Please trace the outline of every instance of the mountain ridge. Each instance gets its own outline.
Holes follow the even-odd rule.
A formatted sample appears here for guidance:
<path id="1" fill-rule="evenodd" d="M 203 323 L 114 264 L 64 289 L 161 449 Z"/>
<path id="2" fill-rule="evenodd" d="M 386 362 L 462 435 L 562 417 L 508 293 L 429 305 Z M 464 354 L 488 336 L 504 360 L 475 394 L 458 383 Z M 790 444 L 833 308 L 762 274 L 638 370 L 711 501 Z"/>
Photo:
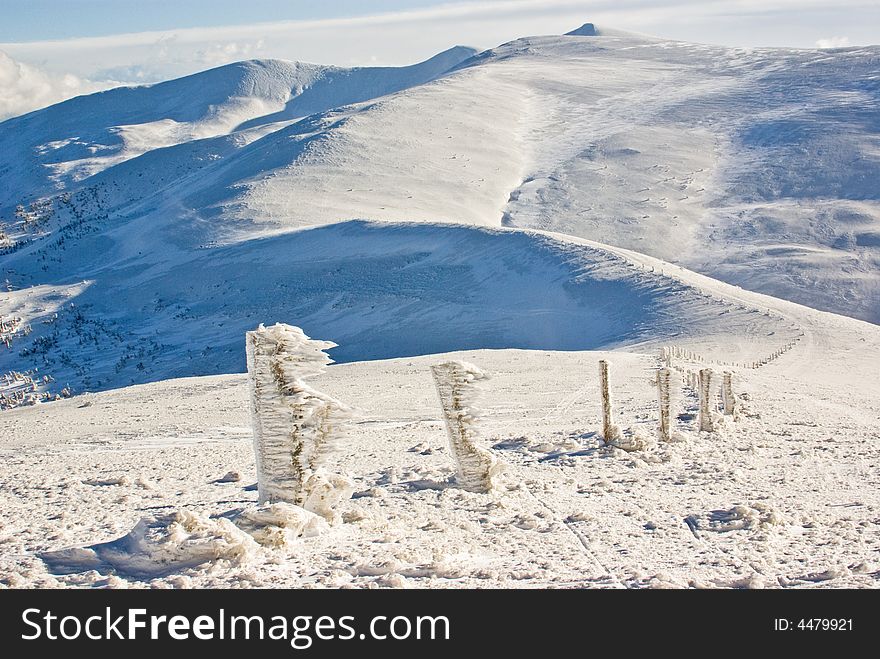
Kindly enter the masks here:
<path id="1" fill-rule="evenodd" d="M 30 197 L 48 194 L 143 153 L 189 141 L 232 134 L 269 123 L 288 121 L 351 103 L 360 102 L 432 80 L 476 51 L 457 45 L 422 62 L 404 67 L 362 67 L 350 68 L 268 59 L 235 62 L 180 78 L 149 85 L 116 88 L 74 98 L 0 123 L 0 147 L 8 154 L 6 159 L 31 164 L 27 171 L 34 183 L 28 185 L 19 177 L 15 198 L 0 198 L 0 212 Z M 14 183 L 16 169 L 0 165 L 0 174 Z"/>
<path id="2" fill-rule="evenodd" d="M 880 124 L 870 108 L 880 105 L 880 88 L 871 76 L 880 49 L 758 52 L 647 39 L 600 29 L 598 36 L 525 37 L 478 54 L 457 48 L 414 67 L 363 70 L 309 69 L 267 62 L 231 68 L 242 76 L 190 105 L 193 130 L 179 128 L 157 103 L 148 123 L 112 127 L 112 107 L 91 119 L 124 147 L 83 140 L 73 115 L 67 131 L 83 144 L 55 144 L 57 134 L 22 135 L 15 120 L 0 124 L 0 143 L 18 140 L 19 152 L 3 151 L 0 172 L 5 184 L 0 269 L 11 290 L 0 298 L 0 316 L 21 318 L 10 349 L 0 350 L 0 371 L 38 368 L 78 390 L 241 369 L 235 346 L 249 323 L 282 321 L 338 341 L 344 361 L 480 347 L 476 327 L 488 347 L 649 349 L 675 337 L 675 323 L 688 328 L 678 339 L 699 343 L 701 335 L 722 337 L 749 361 L 796 340 L 793 320 L 813 317 L 780 301 L 753 298 L 743 311 L 733 288 L 723 288 L 713 314 L 689 317 L 716 279 L 798 303 L 877 321 L 880 317 L 880 198 L 870 184 L 880 167 L 871 150 L 880 140 Z M 273 107 L 233 107 L 222 130 L 198 133 L 211 100 L 229 97 L 229 89 L 255 91 Z M 608 301 L 603 274 L 626 251 L 633 271 L 611 269 L 625 307 L 604 318 Z M 649 283 L 657 292 L 641 315 L 655 320 L 652 331 L 639 331 L 637 292 Z M 544 288 L 526 304 L 509 293 L 529 290 L 516 262 L 532 262 L 533 285 Z M 775 309 L 771 325 L 726 322 L 764 307 Z M 687 274 L 683 290 L 665 274 L 680 266 L 710 279 Z M 281 100 L 294 74 L 307 83 L 291 99 Z M 579 261 L 593 263 L 582 275 L 558 274 Z M 342 96 L 318 93 L 331 80 L 341 82 Z M 28 198 L 27 187 L 62 189 Z M 330 267 L 309 265 L 318 253 Z M 102 103 L 113 94 L 76 103 Z M 16 187 L 34 169 L 41 175 Z M 369 84 L 348 86 L 360 74 Z M 374 251 L 354 257 L 365 244 Z"/>

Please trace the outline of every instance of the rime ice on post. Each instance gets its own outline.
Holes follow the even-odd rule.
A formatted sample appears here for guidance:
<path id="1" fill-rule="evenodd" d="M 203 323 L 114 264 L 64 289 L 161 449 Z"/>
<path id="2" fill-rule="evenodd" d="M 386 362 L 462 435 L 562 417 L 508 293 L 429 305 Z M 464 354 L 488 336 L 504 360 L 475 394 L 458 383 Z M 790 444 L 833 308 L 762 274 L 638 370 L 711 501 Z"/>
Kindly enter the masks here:
<path id="1" fill-rule="evenodd" d="M 672 372 L 670 368 L 660 368 L 657 373 L 658 396 L 659 410 L 659 433 L 661 441 L 671 441 L 670 409 L 670 385 Z"/>
<path id="2" fill-rule="evenodd" d="M 723 373 L 723 379 L 721 391 L 723 410 L 724 415 L 734 415 L 736 411 L 736 398 L 733 392 L 732 385 L 732 373 L 727 371 Z"/>
<path id="3" fill-rule="evenodd" d="M 603 429 L 603 438 L 607 444 L 620 438 L 620 431 L 618 427 L 613 424 L 612 411 L 609 388 L 609 369 L 608 362 L 604 360 L 600 360 L 599 364 L 600 382 L 600 392 L 602 403 Z"/>
<path id="4" fill-rule="evenodd" d="M 452 361 L 431 366 L 432 373 L 442 407 L 452 455 L 456 463 L 456 476 L 460 487 L 472 491 L 486 493 L 494 488 L 496 478 L 503 469 L 503 465 L 490 450 L 479 446 L 476 425 L 479 413 L 474 403 L 479 392 L 478 382 L 487 378 L 486 374 L 475 365 L 462 361 Z"/>
<path id="5" fill-rule="evenodd" d="M 343 435 L 344 426 L 352 417 L 352 410 L 338 400 L 308 386 L 303 380 L 320 374 L 332 360 L 324 351 L 335 346 L 332 342 L 311 340 L 300 328 L 282 324 L 266 328 L 261 324 L 257 330 L 246 333 L 247 362 L 251 392 L 251 409 L 260 503 L 283 501 L 297 505 L 330 519 L 334 517 L 332 507 L 340 500 L 351 495 L 352 482 L 344 476 L 328 473 L 321 466 Z"/>
<path id="6" fill-rule="evenodd" d="M 711 393 L 712 373 L 711 369 L 701 369 L 699 372 L 699 427 L 700 431 L 710 432 L 714 431 L 712 416 L 711 401 Z"/>

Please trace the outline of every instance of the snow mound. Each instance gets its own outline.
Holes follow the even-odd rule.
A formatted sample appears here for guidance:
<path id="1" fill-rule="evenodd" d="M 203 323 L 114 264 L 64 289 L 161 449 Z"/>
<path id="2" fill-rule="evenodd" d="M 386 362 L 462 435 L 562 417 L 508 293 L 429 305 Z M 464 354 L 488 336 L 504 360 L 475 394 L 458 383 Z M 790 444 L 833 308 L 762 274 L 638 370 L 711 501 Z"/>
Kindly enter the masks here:
<path id="1" fill-rule="evenodd" d="M 733 531 L 765 529 L 769 527 L 785 525 L 786 519 L 773 507 L 764 503 L 756 502 L 749 505 L 736 505 L 728 509 L 714 510 L 702 515 L 692 515 L 687 518 L 688 525 L 696 529 L 722 533 Z"/>
<path id="2" fill-rule="evenodd" d="M 182 509 L 163 515 L 142 518 L 128 534 L 116 540 L 86 547 L 77 547 L 41 553 L 40 557 L 54 574 L 70 574 L 94 570 L 136 579 L 153 579 L 208 564 L 220 564 L 226 567 L 240 566 L 254 559 L 261 546 L 271 549 L 287 548 L 298 538 L 317 536 L 330 528 L 322 516 L 291 504 L 279 502 L 245 509 L 233 516 L 212 517 L 193 511 Z"/>
<path id="3" fill-rule="evenodd" d="M 594 25 L 593 23 L 584 23 L 583 25 L 576 29 L 566 33 L 565 32 L 566 36 L 598 36 L 601 34 Z"/>
<path id="4" fill-rule="evenodd" d="M 626 428 L 619 437 L 613 439 L 608 443 L 609 445 L 627 452 L 635 452 L 644 451 L 651 447 L 654 443 L 653 438 L 642 429 L 636 427 L 634 428 Z"/>
<path id="5" fill-rule="evenodd" d="M 340 502 L 350 499 L 355 489 L 354 482 L 345 475 L 333 473 L 323 468 L 319 468 L 310 474 L 304 484 L 303 489 L 307 494 L 306 498 L 302 505 L 304 509 L 317 515 L 331 523 L 337 523 L 340 518 L 339 513 L 335 510 Z"/>
<path id="6" fill-rule="evenodd" d="M 277 502 L 243 510 L 235 519 L 235 525 L 251 536 L 261 545 L 273 548 L 288 547 L 296 538 L 317 536 L 329 528 L 324 518 L 300 507 L 284 502 Z"/>
<path id="7" fill-rule="evenodd" d="M 121 575 L 137 578 L 153 578 L 211 562 L 223 561 L 231 565 L 239 565 L 249 560 L 258 547 L 254 538 L 225 518 L 214 519 L 189 510 L 178 510 L 169 514 L 141 519 L 129 533 L 114 541 L 83 548 L 74 548 L 44 553 L 40 556 L 53 572 L 70 573 L 91 570 L 109 570 Z"/>

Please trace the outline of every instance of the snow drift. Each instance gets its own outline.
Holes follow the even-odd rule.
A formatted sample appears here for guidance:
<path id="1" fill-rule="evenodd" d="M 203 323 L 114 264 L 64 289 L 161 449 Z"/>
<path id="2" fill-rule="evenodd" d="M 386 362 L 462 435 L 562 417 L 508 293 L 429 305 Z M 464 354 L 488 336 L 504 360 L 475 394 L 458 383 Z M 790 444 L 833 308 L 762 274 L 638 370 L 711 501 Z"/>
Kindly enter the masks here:
<path id="1" fill-rule="evenodd" d="M 53 571 L 64 573 L 100 569 L 135 578 L 149 578 L 176 572 L 211 562 L 238 564 L 245 563 L 258 547 L 256 541 L 226 518 L 212 519 L 204 515 L 186 510 L 179 510 L 165 515 L 144 518 L 127 534 L 118 540 L 82 548 L 74 548 L 43 553 L 41 557 Z"/>
<path id="2" fill-rule="evenodd" d="M 84 547 L 77 547 L 39 553 L 50 571 L 59 574 L 69 574 L 93 570 L 131 579 L 144 580 L 177 574 L 209 565 L 215 569 L 242 566 L 254 559 L 262 547 L 272 550 L 289 548 L 297 540 L 316 536 L 328 529 L 327 522 L 321 517 L 300 507 L 283 502 L 247 507 L 236 513 L 214 517 L 187 509 L 176 510 L 170 513 L 142 518 L 127 534 L 116 540 Z"/>

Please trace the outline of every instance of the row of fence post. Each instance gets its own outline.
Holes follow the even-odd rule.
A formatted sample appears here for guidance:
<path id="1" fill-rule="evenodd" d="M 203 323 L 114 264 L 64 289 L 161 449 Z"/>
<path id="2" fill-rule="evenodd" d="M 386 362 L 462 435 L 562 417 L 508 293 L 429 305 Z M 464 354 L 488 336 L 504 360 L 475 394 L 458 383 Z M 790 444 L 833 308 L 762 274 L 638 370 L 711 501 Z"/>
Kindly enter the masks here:
<path id="1" fill-rule="evenodd" d="M 697 394 L 699 403 L 698 412 L 698 427 L 701 432 L 714 432 L 717 409 L 716 399 L 713 395 L 713 385 L 715 374 L 712 369 L 704 368 L 695 373 L 687 372 L 687 383 Z M 673 370 L 669 365 L 657 369 L 655 379 L 659 412 L 658 433 L 662 441 L 671 441 L 673 432 L 672 419 L 672 394 L 671 390 Z M 599 360 L 600 395 L 602 410 L 602 435 L 607 443 L 620 438 L 620 429 L 614 422 L 610 392 L 609 363 L 605 360 Z M 733 391 L 731 372 L 725 371 L 722 375 L 722 382 L 720 387 L 721 411 L 726 416 L 736 415 L 736 397 Z M 661 356 L 665 359 L 669 353 L 665 351 Z"/>

